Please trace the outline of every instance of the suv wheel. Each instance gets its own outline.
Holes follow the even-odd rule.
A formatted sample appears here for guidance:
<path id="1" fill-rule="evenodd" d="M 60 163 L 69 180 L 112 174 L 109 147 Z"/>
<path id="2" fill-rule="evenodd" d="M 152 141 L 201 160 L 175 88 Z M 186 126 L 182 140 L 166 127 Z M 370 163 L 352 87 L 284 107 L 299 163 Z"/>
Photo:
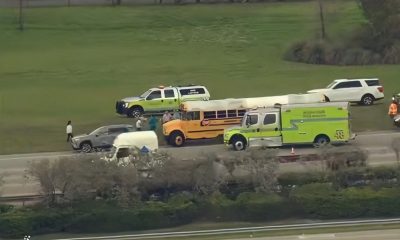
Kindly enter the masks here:
<path id="1" fill-rule="evenodd" d="M 92 147 L 91 143 L 87 142 L 85 142 L 81 144 L 81 148 L 82 152 L 88 153 L 92 151 Z"/>
<path id="2" fill-rule="evenodd" d="M 361 104 L 364 105 L 372 105 L 374 101 L 375 100 L 373 96 L 369 94 L 365 95 L 361 98 Z"/>

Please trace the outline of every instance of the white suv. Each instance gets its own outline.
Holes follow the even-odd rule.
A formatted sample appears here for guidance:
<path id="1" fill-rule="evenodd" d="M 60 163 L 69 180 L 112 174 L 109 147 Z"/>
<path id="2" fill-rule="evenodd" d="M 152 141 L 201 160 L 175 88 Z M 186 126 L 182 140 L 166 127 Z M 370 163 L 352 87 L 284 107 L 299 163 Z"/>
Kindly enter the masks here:
<path id="1" fill-rule="evenodd" d="M 379 79 L 375 78 L 368 79 L 339 79 L 335 80 L 324 89 L 316 89 L 308 91 L 308 93 L 321 93 L 325 95 L 326 101 L 340 101 L 355 102 L 359 103 L 363 105 L 372 105 L 374 101 L 379 100 L 384 98 L 384 88 L 379 84 Z"/>

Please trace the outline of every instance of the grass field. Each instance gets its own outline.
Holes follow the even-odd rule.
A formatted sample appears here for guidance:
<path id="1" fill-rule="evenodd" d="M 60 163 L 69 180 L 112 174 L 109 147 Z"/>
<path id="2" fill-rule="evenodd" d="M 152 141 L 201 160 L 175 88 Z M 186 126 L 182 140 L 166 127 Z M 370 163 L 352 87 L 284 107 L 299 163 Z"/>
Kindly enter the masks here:
<path id="1" fill-rule="evenodd" d="M 120 98 L 139 94 L 153 86 L 192 83 L 207 85 L 213 98 L 262 96 L 304 92 L 309 89 L 323 87 L 336 78 L 379 77 L 384 84 L 387 98 L 384 103 L 369 107 L 353 107 L 353 130 L 360 131 L 391 129 L 391 124 L 386 115 L 390 95 L 399 90 L 400 69 L 399 65 L 346 67 L 309 65 L 282 61 L 282 55 L 292 42 L 316 36 L 319 25 L 316 3 L 312 1 L 292 3 L 161 6 L 103 7 L 39 8 L 26 9 L 24 13 L 26 31 L 17 31 L 17 9 L 0 9 L 0 154 L 10 153 L 67 150 L 71 148 L 65 141 L 65 125 L 67 120 L 72 119 L 75 134 L 86 132 L 104 124 L 134 122 L 114 114 L 114 102 Z M 354 1 L 336 0 L 327 7 L 327 34 L 336 39 L 345 39 L 364 18 Z"/>

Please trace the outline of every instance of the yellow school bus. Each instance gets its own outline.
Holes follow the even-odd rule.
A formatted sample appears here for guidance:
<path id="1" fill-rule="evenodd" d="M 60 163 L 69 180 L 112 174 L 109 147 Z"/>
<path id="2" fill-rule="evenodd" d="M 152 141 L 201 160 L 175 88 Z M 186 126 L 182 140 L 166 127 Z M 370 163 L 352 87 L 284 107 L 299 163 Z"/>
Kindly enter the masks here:
<path id="1" fill-rule="evenodd" d="M 163 124 L 163 132 L 168 144 L 175 146 L 182 146 L 187 139 L 206 139 L 215 138 L 223 134 L 224 130 L 230 126 L 239 125 L 242 118 L 247 110 L 240 99 L 227 99 L 223 100 L 197 101 L 190 101 L 182 103 L 180 108 L 181 112 L 181 118 Z"/>
<path id="2" fill-rule="evenodd" d="M 225 129 L 236 125 L 240 125 L 241 120 L 247 110 L 254 108 L 265 107 L 271 107 L 277 104 L 312 103 L 324 101 L 322 94 L 294 94 L 278 96 L 247 98 L 230 99 L 203 101 L 191 101 L 185 102 L 180 105 L 181 117 L 182 118 L 168 122 L 163 125 L 163 133 L 168 144 L 175 146 L 181 146 L 189 139 L 206 139 L 215 138 L 223 134 Z"/>

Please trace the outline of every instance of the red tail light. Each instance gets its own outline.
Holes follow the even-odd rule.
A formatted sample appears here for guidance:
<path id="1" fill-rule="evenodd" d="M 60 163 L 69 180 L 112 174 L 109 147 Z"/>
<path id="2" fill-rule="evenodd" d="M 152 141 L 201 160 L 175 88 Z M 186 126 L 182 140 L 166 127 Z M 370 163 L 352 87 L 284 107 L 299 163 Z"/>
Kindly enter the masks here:
<path id="1" fill-rule="evenodd" d="M 383 93 L 384 91 L 384 87 L 379 87 L 377 88 L 379 92 Z"/>

